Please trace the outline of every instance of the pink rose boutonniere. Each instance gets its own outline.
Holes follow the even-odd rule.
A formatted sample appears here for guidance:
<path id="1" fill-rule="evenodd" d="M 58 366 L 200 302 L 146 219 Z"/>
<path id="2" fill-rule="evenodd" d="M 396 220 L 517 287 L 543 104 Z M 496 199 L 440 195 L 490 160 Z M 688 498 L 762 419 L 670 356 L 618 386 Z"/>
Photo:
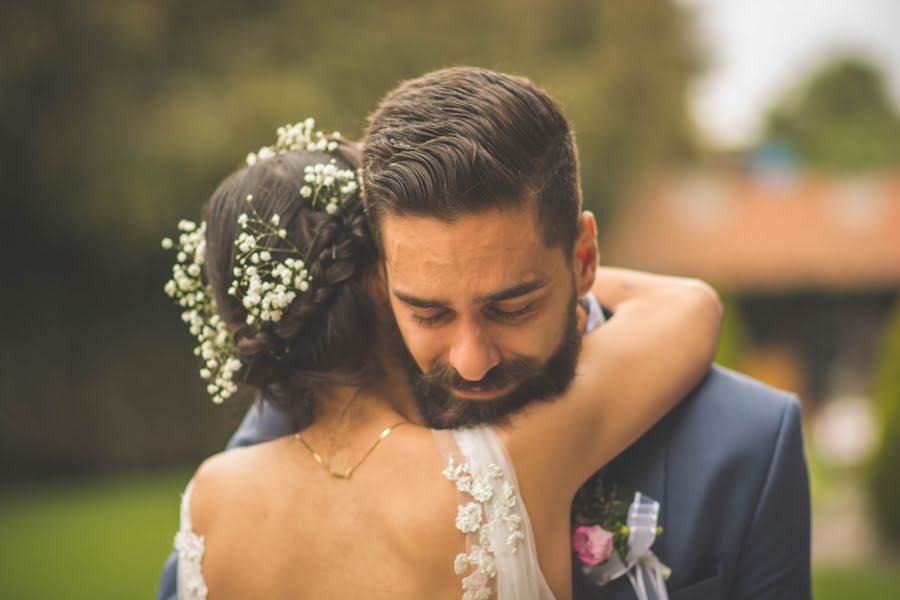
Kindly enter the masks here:
<path id="1" fill-rule="evenodd" d="M 597 524 L 592 526 L 580 526 L 576 528 L 572 538 L 573 548 L 581 562 L 588 565 L 596 565 L 606 561 L 612 553 L 614 546 L 614 535 Z"/>
<path id="2" fill-rule="evenodd" d="M 668 600 L 665 582 L 671 570 L 657 558 L 651 548 L 662 529 L 659 525 L 660 503 L 638 492 L 633 493 L 632 500 L 614 483 L 604 487 L 600 474 L 595 474 L 579 491 L 573 504 L 572 519 L 572 547 L 583 573 L 598 586 L 602 586 L 621 577 L 626 576 L 639 600 Z"/>

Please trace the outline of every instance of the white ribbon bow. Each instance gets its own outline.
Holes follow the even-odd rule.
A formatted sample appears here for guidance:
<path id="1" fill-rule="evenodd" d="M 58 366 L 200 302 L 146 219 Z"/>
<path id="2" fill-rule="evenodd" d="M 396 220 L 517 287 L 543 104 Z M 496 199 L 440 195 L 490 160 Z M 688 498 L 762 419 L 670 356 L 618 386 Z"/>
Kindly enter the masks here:
<path id="1" fill-rule="evenodd" d="M 653 499 L 636 492 L 634 499 L 628 510 L 627 525 L 629 529 L 628 550 L 625 563 L 616 551 L 604 563 L 597 565 L 583 565 L 584 572 L 597 584 L 603 585 L 626 574 L 639 600 L 668 600 L 665 580 L 672 571 L 658 559 L 650 549 L 656 538 L 660 504 Z"/>

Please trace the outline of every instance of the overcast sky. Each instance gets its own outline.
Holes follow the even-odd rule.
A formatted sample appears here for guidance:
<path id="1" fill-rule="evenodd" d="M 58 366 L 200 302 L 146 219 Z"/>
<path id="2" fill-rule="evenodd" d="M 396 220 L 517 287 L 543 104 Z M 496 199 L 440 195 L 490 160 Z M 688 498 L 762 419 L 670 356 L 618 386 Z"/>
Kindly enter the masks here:
<path id="1" fill-rule="evenodd" d="M 695 83 L 689 97 L 691 111 L 702 132 L 712 141 L 721 145 L 735 145 L 752 141 L 767 110 L 793 82 L 801 82 L 814 70 L 836 55 L 851 53 L 868 57 L 885 71 L 894 101 L 900 106 L 900 0 L 679 0 L 696 11 L 698 35 L 711 63 L 704 77 Z"/>

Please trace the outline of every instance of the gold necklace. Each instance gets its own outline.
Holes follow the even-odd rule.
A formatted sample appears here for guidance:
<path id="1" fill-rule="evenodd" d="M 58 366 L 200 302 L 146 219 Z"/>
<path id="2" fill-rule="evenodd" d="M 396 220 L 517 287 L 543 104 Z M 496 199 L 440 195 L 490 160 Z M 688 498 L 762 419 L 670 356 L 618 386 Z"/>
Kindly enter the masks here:
<path id="1" fill-rule="evenodd" d="M 383 430 L 374 443 L 356 464 L 348 468 L 344 471 L 335 471 L 316 451 L 300 436 L 299 431 L 293 435 L 311 454 L 316 461 L 333 477 L 341 479 L 348 479 L 352 474 L 369 456 L 382 441 L 398 426 L 410 423 L 407 421 L 401 421 Z"/>

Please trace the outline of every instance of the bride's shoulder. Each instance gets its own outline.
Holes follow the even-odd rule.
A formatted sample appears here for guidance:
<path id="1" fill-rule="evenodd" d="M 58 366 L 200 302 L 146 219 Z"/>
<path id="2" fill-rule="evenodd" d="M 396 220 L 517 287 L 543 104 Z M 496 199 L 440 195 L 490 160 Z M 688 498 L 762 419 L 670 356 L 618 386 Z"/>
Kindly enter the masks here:
<path id="1" fill-rule="evenodd" d="M 223 516 L 233 519 L 237 511 L 252 509 L 254 499 L 258 499 L 260 489 L 265 486 L 270 477 L 269 472 L 278 468 L 279 458 L 284 453 L 285 437 L 251 446 L 227 450 L 207 458 L 199 467 L 193 476 L 190 501 L 191 511 L 191 520 L 195 531 L 202 532 L 220 526 L 224 521 Z"/>

